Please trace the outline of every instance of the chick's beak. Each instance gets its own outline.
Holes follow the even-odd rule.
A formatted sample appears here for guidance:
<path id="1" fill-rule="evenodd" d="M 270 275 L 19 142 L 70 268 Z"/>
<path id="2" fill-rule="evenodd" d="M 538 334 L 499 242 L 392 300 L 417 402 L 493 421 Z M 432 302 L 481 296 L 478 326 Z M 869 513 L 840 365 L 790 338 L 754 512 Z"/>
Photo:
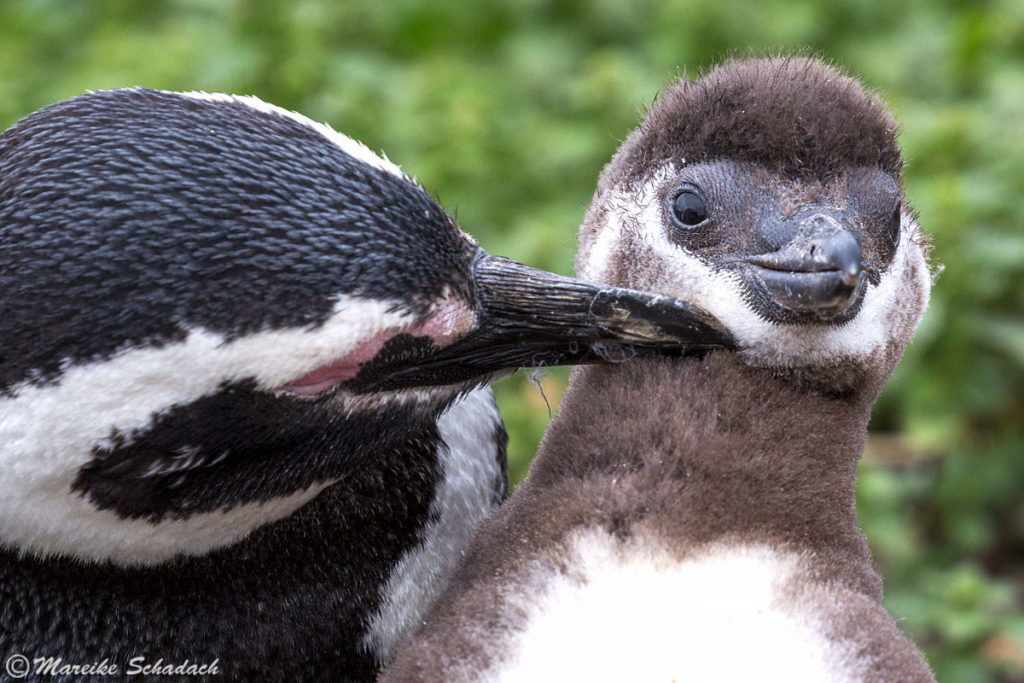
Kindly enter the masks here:
<path id="1" fill-rule="evenodd" d="M 862 289 L 861 285 L 864 278 L 860 247 L 854 235 L 842 223 L 826 213 L 818 213 L 803 221 L 795 237 L 780 250 L 764 254 L 747 256 L 744 260 L 749 275 L 775 304 L 790 311 L 810 313 L 824 320 L 837 316 L 846 311 Z"/>

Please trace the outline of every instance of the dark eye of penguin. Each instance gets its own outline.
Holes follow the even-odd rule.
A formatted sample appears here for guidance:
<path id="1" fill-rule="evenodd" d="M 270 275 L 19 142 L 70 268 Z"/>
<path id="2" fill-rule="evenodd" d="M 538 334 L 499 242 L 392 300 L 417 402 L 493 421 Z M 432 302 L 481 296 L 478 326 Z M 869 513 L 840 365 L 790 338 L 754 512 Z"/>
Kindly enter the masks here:
<path id="1" fill-rule="evenodd" d="M 887 227 L 887 232 L 891 243 L 894 247 L 899 245 L 901 233 L 901 212 L 902 202 L 898 200 L 894 208 Z"/>
<path id="2" fill-rule="evenodd" d="M 706 205 L 703 199 L 693 190 L 685 189 L 675 197 L 672 208 L 675 221 L 685 228 L 695 227 L 705 222 L 708 217 Z"/>

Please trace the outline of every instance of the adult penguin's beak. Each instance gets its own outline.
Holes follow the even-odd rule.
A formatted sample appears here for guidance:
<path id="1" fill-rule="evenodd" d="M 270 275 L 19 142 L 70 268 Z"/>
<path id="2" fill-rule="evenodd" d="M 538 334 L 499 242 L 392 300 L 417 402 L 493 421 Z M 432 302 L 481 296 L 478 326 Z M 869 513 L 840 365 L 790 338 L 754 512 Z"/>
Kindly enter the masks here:
<path id="1" fill-rule="evenodd" d="M 476 324 L 456 341 L 440 347 L 425 341 L 413 345 L 414 338 L 393 340 L 344 387 L 357 392 L 394 390 L 408 387 L 454 384 L 475 380 L 486 381 L 519 368 L 619 361 L 636 355 L 665 352 L 673 354 L 712 347 L 733 348 L 731 335 L 717 319 L 693 304 L 654 294 L 587 282 L 538 270 L 505 258 L 492 256 L 481 251 L 472 268 L 475 290 Z"/>

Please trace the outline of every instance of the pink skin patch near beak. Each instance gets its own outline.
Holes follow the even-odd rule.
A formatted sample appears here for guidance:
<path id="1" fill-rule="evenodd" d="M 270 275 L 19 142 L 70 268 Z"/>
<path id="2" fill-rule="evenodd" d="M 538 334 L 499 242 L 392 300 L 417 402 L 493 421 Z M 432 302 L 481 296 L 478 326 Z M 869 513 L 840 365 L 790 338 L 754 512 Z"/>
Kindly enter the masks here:
<path id="1" fill-rule="evenodd" d="M 451 343 L 466 333 L 475 324 L 475 315 L 466 302 L 446 296 L 428 318 L 419 323 L 388 329 L 361 343 L 348 353 L 278 388 L 276 391 L 302 397 L 316 396 L 344 382 L 357 376 L 362 365 L 376 357 L 387 341 L 400 334 L 408 334 L 415 337 L 430 337 L 437 346 L 444 346 Z"/>

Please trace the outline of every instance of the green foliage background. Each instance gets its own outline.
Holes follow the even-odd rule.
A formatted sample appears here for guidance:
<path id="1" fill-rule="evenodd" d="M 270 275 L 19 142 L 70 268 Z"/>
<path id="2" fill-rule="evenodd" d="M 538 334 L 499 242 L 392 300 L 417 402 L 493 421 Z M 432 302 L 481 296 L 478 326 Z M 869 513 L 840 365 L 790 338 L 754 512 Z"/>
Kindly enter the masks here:
<path id="1" fill-rule="evenodd" d="M 884 95 L 903 124 L 907 193 L 935 241 L 934 259 L 945 266 L 922 328 L 876 409 L 871 445 L 861 468 L 858 502 L 863 524 L 886 580 L 887 605 L 928 653 L 941 681 L 1024 681 L 1024 191 L 1024 4 L 1018 0 L 967 1 L 950 0 L 795 2 L 784 0 L 642 0 L 461 2 L 457 0 L 334 2 L 323 0 L 246 1 L 0 0 L 0 124 L 4 127 L 45 104 L 92 89 L 143 85 L 154 88 L 248 93 L 319 119 L 385 153 L 434 191 L 487 250 L 562 273 L 571 273 L 574 234 L 602 166 L 638 119 L 638 112 L 678 70 L 695 71 L 727 56 L 809 49 L 838 63 Z M 511 472 L 521 478 L 549 417 L 544 398 L 524 376 L 500 383 L 497 391 L 511 431 Z M 564 387 L 566 373 L 558 370 L 539 380 L 553 408 Z"/>

